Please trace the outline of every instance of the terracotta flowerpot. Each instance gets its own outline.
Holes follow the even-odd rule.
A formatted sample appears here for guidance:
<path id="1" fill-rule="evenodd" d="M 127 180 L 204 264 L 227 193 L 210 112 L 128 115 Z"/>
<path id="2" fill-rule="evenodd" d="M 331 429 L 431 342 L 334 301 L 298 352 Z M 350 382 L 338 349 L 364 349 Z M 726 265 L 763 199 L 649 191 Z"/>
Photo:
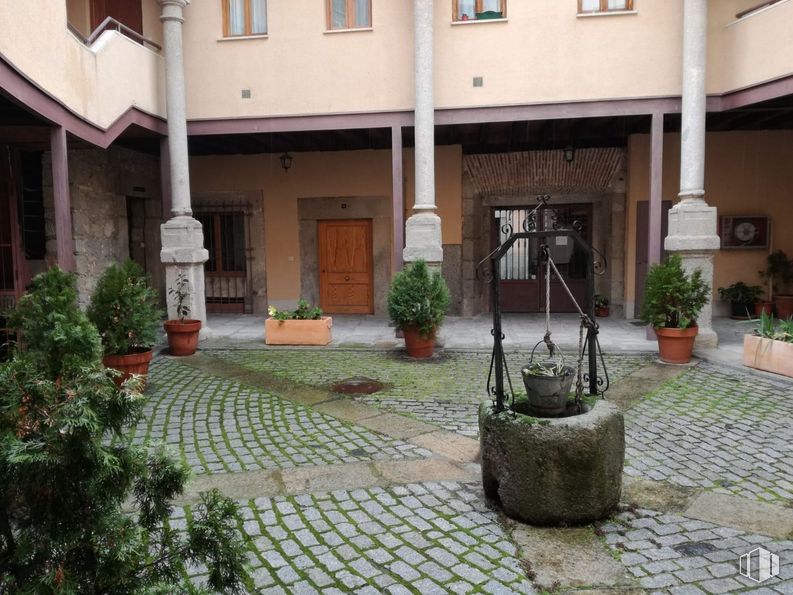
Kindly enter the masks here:
<path id="1" fill-rule="evenodd" d="M 698 333 L 698 327 L 695 326 L 684 329 L 660 327 L 655 329 L 659 346 L 659 356 L 662 362 L 674 364 L 685 364 L 691 361 L 693 349 L 695 339 Z"/>
<path id="2" fill-rule="evenodd" d="M 778 318 L 785 320 L 793 316 L 793 295 L 776 295 L 774 301 Z"/>
<path id="3" fill-rule="evenodd" d="M 610 309 L 607 305 L 606 307 L 595 307 L 595 313 L 596 317 L 609 317 L 610 313 Z"/>
<path id="4" fill-rule="evenodd" d="M 265 319 L 265 343 L 269 345 L 305 345 L 324 346 L 331 342 L 332 317 L 323 317 L 316 320 L 285 320 L 281 321 L 271 318 Z"/>
<path id="5" fill-rule="evenodd" d="M 149 350 L 123 355 L 105 355 L 103 358 L 103 363 L 106 368 L 117 370 L 123 374 L 115 379 L 116 385 L 120 387 L 122 383 L 128 379 L 132 374 L 136 374 L 144 376 L 144 386 L 153 352 L 150 348 Z"/>
<path id="6" fill-rule="evenodd" d="M 202 324 L 200 320 L 187 320 L 181 321 L 177 319 L 164 322 L 164 327 L 168 337 L 169 351 L 170 355 L 175 356 L 186 356 L 194 354 L 197 349 L 200 331 Z"/>
<path id="7" fill-rule="evenodd" d="M 793 377 L 793 343 L 789 343 L 748 334 L 744 336 L 743 363 L 746 366 L 786 376 Z"/>
<path id="8" fill-rule="evenodd" d="M 755 317 L 758 318 L 762 315 L 763 311 L 765 314 L 770 316 L 773 312 L 773 302 L 759 302 L 754 305 L 754 309 Z"/>
<path id="9" fill-rule="evenodd" d="M 436 334 L 435 328 L 428 334 L 422 334 L 417 326 L 411 326 L 403 329 L 404 338 L 408 356 L 419 359 L 425 359 L 431 357 L 434 350 Z"/>

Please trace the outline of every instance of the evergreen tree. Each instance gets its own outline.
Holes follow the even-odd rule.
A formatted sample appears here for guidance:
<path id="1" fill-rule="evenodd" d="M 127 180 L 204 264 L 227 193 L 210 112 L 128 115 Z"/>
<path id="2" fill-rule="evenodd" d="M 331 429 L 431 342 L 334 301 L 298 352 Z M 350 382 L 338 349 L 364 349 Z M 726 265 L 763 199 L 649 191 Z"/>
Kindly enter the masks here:
<path id="1" fill-rule="evenodd" d="M 163 453 L 125 445 L 122 432 L 138 419 L 145 399 L 136 377 L 116 388 L 112 372 L 101 367 L 102 346 L 96 329 L 76 306 L 75 276 L 55 268 L 35 278 L 29 291 L 10 315 L 11 323 L 21 330 L 23 346 L 17 346 L 10 362 L 0 365 L 0 593 L 176 593 L 194 590 L 183 577 L 183 564 L 206 564 L 209 570 L 208 587 L 227 594 L 242 591 L 244 543 L 238 531 L 237 505 L 215 491 L 203 494 L 201 504 L 194 508 L 186 534 L 172 530 L 166 522 L 172 510 L 171 500 L 182 492 L 189 471 Z"/>

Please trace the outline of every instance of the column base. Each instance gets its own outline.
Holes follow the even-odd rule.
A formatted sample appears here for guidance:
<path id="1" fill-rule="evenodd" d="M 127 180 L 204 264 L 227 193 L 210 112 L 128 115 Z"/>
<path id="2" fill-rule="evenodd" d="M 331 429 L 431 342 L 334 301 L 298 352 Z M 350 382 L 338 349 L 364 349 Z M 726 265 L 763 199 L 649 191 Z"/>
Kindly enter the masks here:
<path id="1" fill-rule="evenodd" d="M 187 277 L 189 293 L 187 304 L 190 309 L 189 318 L 202 321 L 201 339 L 207 338 L 211 332 L 207 325 L 205 299 L 204 264 L 208 259 L 208 252 L 203 246 L 203 235 L 201 223 L 191 217 L 178 216 L 161 225 L 161 233 L 162 247 L 160 256 L 165 269 L 166 291 L 174 287 L 180 271 Z M 172 319 L 178 317 L 173 296 L 166 295 L 168 317 Z"/>
<path id="2" fill-rule="evenodd" d="M 442 238 L 441 231 L 441 218 L 433 212 L 417 212 L 406 220 L 405 241 L 405 247 L 403 251 L 403 261 L 412 262 L 422 258 L 429 264 L 434 264 L 440 266 L 443 260 Z"/>
<path id="3" fill-rule="evenodd" d="M 717 209 L 707 205 L 702 199 L 686 199 L 674 206 L 669 212 L 669 233 L 664 242 L 666 250 L 677 253 L 681 256 L 683 268 L 689 274 L 696 269 L 700 269 L 704 280 L 711 288 L 711 300 L 705 305 L 697 319 L 699 330 L 695 345 L 702 348 L 715 348 L 718 344 L 718 338 L 712 327 L 712 318 L 714 269 L 713 262 L 715 252 L 720 249 L 720 239 L 717 233 Z"/>

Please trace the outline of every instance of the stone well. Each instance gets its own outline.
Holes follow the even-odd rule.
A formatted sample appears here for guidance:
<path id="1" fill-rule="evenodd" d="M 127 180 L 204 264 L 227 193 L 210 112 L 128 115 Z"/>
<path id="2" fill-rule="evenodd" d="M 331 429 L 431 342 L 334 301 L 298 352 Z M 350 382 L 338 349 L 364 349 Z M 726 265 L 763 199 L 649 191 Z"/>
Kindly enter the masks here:
<path id="1" fill-rule="evenodd" d="M 620 501 L 624 455 L 624 422 L 622 413 L 616 406 L 605 401 L 597 401 L 592 409 L 582 414 L 559 418 L 538 418 L 507 410 L 496 414 L 490 401 L 480 404 L 479 417 L 483 484 L 486 496 L 499 500 L 505 513 L 512 518 L 535 525 L 585 524 L 608 516 Z M 516 411 L 526 410 L 519 401 L 515 407 Z"/>

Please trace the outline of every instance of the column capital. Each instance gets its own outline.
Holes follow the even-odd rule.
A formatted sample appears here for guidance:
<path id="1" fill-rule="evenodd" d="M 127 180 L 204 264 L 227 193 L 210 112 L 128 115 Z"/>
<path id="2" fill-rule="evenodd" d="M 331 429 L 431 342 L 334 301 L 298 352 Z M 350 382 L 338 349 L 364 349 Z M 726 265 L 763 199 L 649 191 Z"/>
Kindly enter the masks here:
<path id="1" fill-rule="evenodd" d="M 190 0 L 158 0 L 162 10 L 160 18 L 161 22 L 170 21 L 177 21 L 183 24 L 184 20 L 182 12 L 185 7 L 190 4 Z"/>

